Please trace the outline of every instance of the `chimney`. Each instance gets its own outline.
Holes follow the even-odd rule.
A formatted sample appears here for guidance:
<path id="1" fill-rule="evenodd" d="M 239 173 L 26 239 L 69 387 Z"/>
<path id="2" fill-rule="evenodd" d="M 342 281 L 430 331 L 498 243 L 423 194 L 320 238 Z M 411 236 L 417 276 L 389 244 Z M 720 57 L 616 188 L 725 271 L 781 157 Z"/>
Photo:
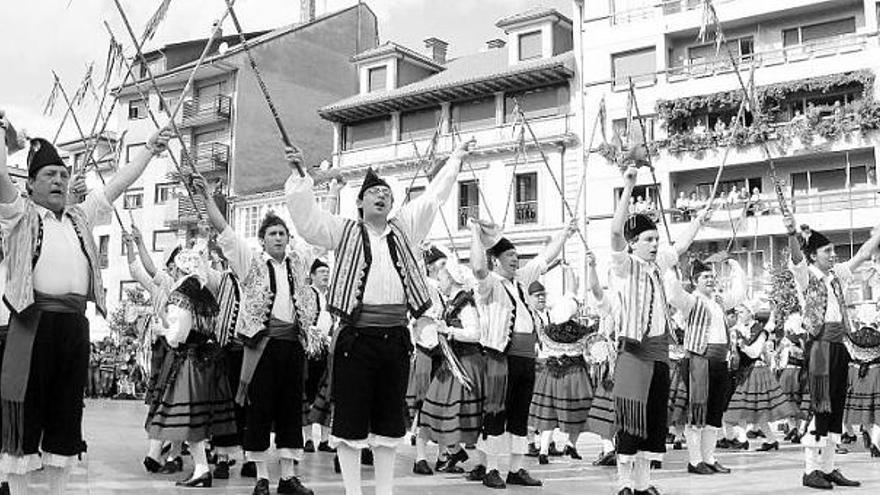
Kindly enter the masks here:
<path id="1" fill-rule="evenodd" d="M 504 48 L 502 47 L 506 46 L 506 41 L 502 39 L 496 38 L 497 39 L 492 39 L 486 42 L 486 47 L 490 50 Z"/>
<path id="2" fill-rule="evenodd" d="M 437 64 L 445 64 L 447 55 L 448 43 L 435 37 L 432 37 L 424 40 L 425 45 L 428 56 L 432 58 Z"/>
<path id="3" fill-rule="evenodd" d="M 308 23 L 314 21 L 316 16 L 316 4 L 315 0 L 300 0 L 300 21 L 303 23 Z"/>

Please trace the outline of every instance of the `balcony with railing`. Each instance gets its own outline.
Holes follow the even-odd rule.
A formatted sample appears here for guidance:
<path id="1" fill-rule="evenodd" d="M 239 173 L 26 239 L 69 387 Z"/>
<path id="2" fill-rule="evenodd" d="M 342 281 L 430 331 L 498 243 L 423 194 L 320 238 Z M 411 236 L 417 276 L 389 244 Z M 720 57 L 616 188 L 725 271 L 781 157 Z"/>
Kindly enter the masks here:
<path id="1" fill-rule="evenodd" d="M 182 115 L 181 127 L 191 127 L 200 126 L 229 121 L 231 114 L 231 97 L 224 95 L 217 95 L 210 98 L 197 99 L 189 100 L 184 103 Z"/>
<path id="2" fill-rule="evenodd" d="M 693 27 L 697 26 L 702 19 L 703 0 L 612 0 L 612 8 L 611 23 L 617 25 L 632 23 L 652 19 L 664 18 L 671 20 L 677 17 L 683 17 L 686 25 Z M 770 16 L 778 17 L 783 11 L 802 9 L 817 4 L 828 3 L 827 0 L 777 0 L 770 2 L 763 0 L 714 0 L 713 3 L 721 18 L 726 21 L 736 19 Z M 667 28 L 677 29 L 677 23 L 667 23 Z"/>
<path id="3" fill-rule="evenodd" d="M 195 196 L 195 205 L 189 196 L 184 194 L 177 199 L 177 206 L 176 219 L 170 219 L 170 221 L 166 221 L 166 225 L 173 226 L 190 225 L 198 223 L 199 219 L 199 211 L 206 219 L 206 209 L 204 201 L 201 196 Z"/>
<path id="4" fill-rule="evenodd" d="M 467 229 L 467 223 L 469 218 L 479 218 L 479 205 L 470 205 L 466 206 L 459 206 L 458 211 L 458 226 L 459 230 Z"/>
<path id="5" fill-rule="evenodd" d="M 201 174 L 209 174 L 215 172 L 226 172 L 228 168 L 229 158 L 229 145 L 221 143 L 214 142 L 197 145 L 195 148 L 190 147 L 189 151 L 193 156 L 193 162 L 191 165 L 190 158 L 181 151 L 181 163 L 185 170 L 193 167 Z"/>
<path id="6" fill-rule="evenodd" d="M 519 225 L 522 224 L 534 224 L 538 222 L 538 201 L 519 201 L 515 203 L 515 224 Z"/>

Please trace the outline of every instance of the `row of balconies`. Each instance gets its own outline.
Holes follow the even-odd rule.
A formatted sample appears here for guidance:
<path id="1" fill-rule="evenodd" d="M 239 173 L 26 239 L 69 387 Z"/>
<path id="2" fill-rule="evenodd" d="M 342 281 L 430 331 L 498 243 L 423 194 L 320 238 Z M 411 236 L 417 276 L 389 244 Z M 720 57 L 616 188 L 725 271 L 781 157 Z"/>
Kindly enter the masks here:
<path id="1" fill-rule="evenodd" d="M 537 224 L 538 220 L 538 200 L 531 201 L 518 201 L 514 203 L 514 225 L 520 225 Z M 467 228 L 467 222 L 469 218 L 480 218 L 480 205 L 468 205 L 466 206 L 459 206 L 458 211 L 458 229 L 463 230 Z"/>
<path id="2" fill-rule="evenodd" d="M 182 127 L 190 127 L 201 126 L 224 122 L 228 122 L 231 116 L 231 111 L 232 103 L 231 97 L 224 95 L 218 95 L 208 98 L 194 99 L 184 102 L 181 124 Z"/>
<path id="3" fill-rule="evenodd" d="M 209 174 L 213 172 L 227 172 L 229 161 L 229 145 L 217 142 L 209 142 L 211 143 L 200 144 L 193 148 L 188 148 L 193 157 L 191 162 L 190 157 L 181 151 L 180 158 L 180 163 L 185 170 L 194 167 L 200 174 Z"/>

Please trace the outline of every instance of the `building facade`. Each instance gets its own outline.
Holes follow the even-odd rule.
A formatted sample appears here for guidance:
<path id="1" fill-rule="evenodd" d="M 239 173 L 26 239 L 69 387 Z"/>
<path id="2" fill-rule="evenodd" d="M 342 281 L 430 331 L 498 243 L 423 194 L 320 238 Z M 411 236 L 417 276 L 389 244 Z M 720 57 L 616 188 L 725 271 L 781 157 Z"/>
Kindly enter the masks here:
<path id="1" fill-rule="evenodd" d="M 783 0 L 772 2 L 753 0 L 718 0 L 714 2 L 725 41 L 716 46 L 714 26 L 708 26 L 708 40 L 698 40 L 703 16 L 701 1 L 583 0 L 584 21 L 583 40 L 584 92 L 587 122 L 593 122 L 604 98 L 607 114 L 604 135 L 626 137 L 644 124 L 656 174 L 643 167 L 640 172 L 634 209 L 651 211 L 666 218 L 672 238 L 681 233 L 692 210 L 707 203 L 720 163 L 726 163 L 716 192 L 722 206 L 697 238 L 692 251 L 700 257 L 726 249 L 747 268 L 754 294 L 766 287 L 772 268 L 787 262 L 787 240 L 774 186 L 779 185 L 798 223 L 820 230 L 831 238 L 841 259 L 848 259 L 868 237 L 880 217 L 876 164 L 880 152 L 878 90 L 875 81 L 880 62 L 877 33 L 880 2 L 873 0 Z M 602 146 L 595 146 L 588 167 L 589 186 L 585 200 L 591 233 L 602 261 L 608 262 L 610 220 L 622 185 L 619 169 Z M 755 108 L 747 104 L 740 113 L 744 85 L 752 91 Z M 858 287 L 852 287 L 854 298 L 864 297 Z"/>

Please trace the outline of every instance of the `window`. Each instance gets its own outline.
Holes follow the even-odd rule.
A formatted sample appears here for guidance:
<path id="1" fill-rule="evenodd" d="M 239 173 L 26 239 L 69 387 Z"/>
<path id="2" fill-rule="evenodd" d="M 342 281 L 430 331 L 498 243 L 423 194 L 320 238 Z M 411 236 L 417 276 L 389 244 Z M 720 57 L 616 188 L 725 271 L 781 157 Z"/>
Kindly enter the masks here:
<path id="1" fill-rule="evenodd" d="M 641 49 L 612 55 L 612 68 L 613 72 L 612 77 L 614 85 L 628 85 L 631 78 L 634 83 L 645 82 L 653 83 L 656 79 L 656 51 L 654 46 L 649 48 Z"/>
<path id="2" fill-rule="evenodd" d="M 110 235 L 101 235 L 99 238 L 99 265 L 101 269 L 105 269 L 109 267 L 109 251 Z"/>
<path id="3" fill-rule="evenodd" d="M 138 188 L 136 189 L 130 189 L 125 192 L 123 198 L 124 203 L 123 208 L 127 210 L 139 209 L 143 207 L 143 188 Z"/>
<path id="4" fill-rule="evenodd" d="M 174 92 L 163 92 L 163 99 L 159 99 L 159 112 L 165 112 L 165 106 L 163 105 L 163 101 L 168 104 L 168 111 L 173 111 L 176 107 L 181 96 L 181 91 L 176 91 Z"/>
<path id="5" fill-rule="evenodd" d="M 409 202 L 417 198 L 423 194 L 425 190 L 425 186 L 414 186 L 416 187 L 408 188 L 406 196 L 406 201 Z"/>
<path id="6" fill-rule="evenodd" d="M 135 155 L 136 151 L 144 147 L 147 143 L 133 143 L 135 144 L 130 144 L 126 146 L 126 150 L 125 157 L 126 163 L 130 163 Z"/>
<path id="7" fill-rule="evenodd" d="M 522 61 L 541 58 L 542 54 L 542 32 L 540 30 L 522 34 L 518 36 L 519 60 Z"/>
<path id="8" fill-rule="evenodd" d="M 451 112 L 453 125 L 462 130 L 496 126 L 496 98 L 493 96 L 483 98 L 452 103 L 451 108 Z"/>
<path id="9" fill-rule="evenodd" d="M 506 95 L 505 106 L 507 115 L 506 122 L 514 122 L 517 117 L 514 113 L 517 103 L 527 118 L 531 119 L 568 114 L 570 98 L 568 84 L 558 86 L 550 86 Z"/>
<path id="10" fill-rule="evenodd" d="M 177 245 L 178 243 L 177 234 L 177 230 L 155 230 L 152 235 L 152 250 L 155 252 L 162 252 Z"/>
<path id="11" fill-rule="evenodd" d="M 163 205 L 167 203 L 175 197 L 176 193 L 176 183 L 159 183 L 155 185 L 155 204 L 159 205 Z"/>
<path id="12" fill-rule="evenodd" d="M 402 113 L 400 117 L 400 136 L 401 140 L 407 140 L 411 137 L 418 137 L 431 136 L 438 127 L 438 122 L 440 118 L 440 109 L 437 107 Z"/>
<path id="13" fill-rule="evenodd" d="M 854 16 L 842 19 L 809 25 L 783 30 L 783 46 L 787 47 L 807 43 L 814 41 L 856 32 L 855 20 Z"/>
<path id="14" fill-rule="evenodd" d="M 537 223 L 538 219 L 537 180 L 537 173 L 534 172 L 516 175 L 516 185 L 515 224 L 526 224 Z"/>
<path id="15" fill-rule="evenodd" d="M 343 128 L 344 138 L 345 150 L 349 150 L 364 147 L 389 143 L 391 139 L 391 121 L 390 117 L 377 118 L 347 125 Z"/>
<path id="16" fill-rule="evenodd" d="M 733 55 L 741 61 L 748 61 L 754 53 L 754 42 L 753 37 L 749 36 L 731 40 L 726 42 L 726 46 L 718 50 L 715 43 L 711 43 L 690 47 L 689 46 L 687 58 L 691 74 L 699 73 L 703 71 L 709 71 L 714 68 L 730 67 L 730 61 L 727 49 L 729 48 Z"/>
<path id="17" fill-rule="evenodd" d="M 368 69 L 368 85 L 369 83 L 368 91 L 371 92 L 384 90 L 387 86 L 387 64 L 382 66 Z"/>
<path id="18" fill-rule="evenodd" d="M 642 185 L 634 187 L 630 200 L 630 213 L 656 213 L 658 208 L 659 189 L 659 185 L 654 184 L 652 185 Z M 622 192 L 622 188 L 615 188 L 614 193 L 614 203 L 616 208 Z"/>
<path id="19" fill-rule="evenodd" d="M 624 143 L 628 137 L 628 119 L 625 118 L 621 119 L 616 119 L 612 121 L 613 134 L 618 135 Z M 648 116 L 641 116 L 641 120 L 644 124 L 645 130 L 647 137 L 646 141 L 650 142 L 654 140 L 655 125 L 656 121 L 656 116 L 652 115 Z M 638 118 L 634 116 L 630 125 L 633 127 L 633 131 L 636 132 L 641 133 L 641 125 Z"/>
<path id="20" fill-rule="evenodd" d="M 243 207 L 243 212 L 242 219 L 244 227 L 244 236 L 247 238 L 256 238 L 258 234 L 260 222 L 260 212 L 258 206 Z"/>
<path id="21" fill-rule="evenodd" d="M 128 120 L 137 120 L 141 119 L 146 118 L 147 114 L 147 109 L 145 101 L 142 99 L 134 99 L 129 101 L 128 116 Z"/>
<path id="22" fill-rule="evenodd" d="M 479 218 L 479 200 L 478 183 L 473 180 L 459 182 L 459 201 L 458 224 L 460 230 L 466 228 L 468 218 Z"/>

